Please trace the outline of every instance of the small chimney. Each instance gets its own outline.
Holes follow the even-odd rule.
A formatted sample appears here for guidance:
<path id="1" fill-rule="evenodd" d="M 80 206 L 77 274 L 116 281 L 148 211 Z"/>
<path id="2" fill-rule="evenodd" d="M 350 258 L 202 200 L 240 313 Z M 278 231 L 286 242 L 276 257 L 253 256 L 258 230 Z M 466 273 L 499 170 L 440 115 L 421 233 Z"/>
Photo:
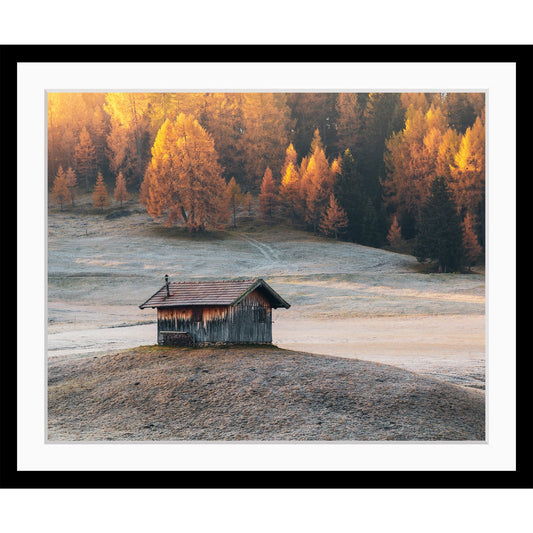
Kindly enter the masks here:
<path id="1" fill-rule="evenodd" d="M 169 279 L 168 275 L 165 275 L 165 282 L 166 286 L 167 296 L 168 297 L 170 296 L 169 287 Z"/>

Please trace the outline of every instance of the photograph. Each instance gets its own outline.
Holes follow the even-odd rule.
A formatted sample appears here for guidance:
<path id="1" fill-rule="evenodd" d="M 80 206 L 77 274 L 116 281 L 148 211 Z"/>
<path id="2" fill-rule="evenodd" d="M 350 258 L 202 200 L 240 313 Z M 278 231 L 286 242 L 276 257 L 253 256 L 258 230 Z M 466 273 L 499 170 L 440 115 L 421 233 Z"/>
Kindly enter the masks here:
<path id="1" fill-rule="evenodd" d="M 530 18 L 521 3 L 480 7 L 462 2 L 434 5 L 335 2 L 322 5 L 193 2 L 127 6 L 99 1 L 84 7 L 53 0 L 43 4 L 7 3 L 0 19 L 0 102 L 4 340 L 0 368 L 0 513 L 6 531 L 73 532 L 221 531 L 390 532 L 522 531 L 530 521 L 533 498 L 533 361 L 528 334 L 532 324 L 530 270 L 533 122 L 533 49 Z"/>
<path id="2" fill-rule="evenodd" d="M 45 92 L 47 248 L 46 443 L 173 442 L 477 442 L 486 442 L 486 309 L 485 260 L 489 231 L 486 222 L 486 91 L 480 90 L 360 91 L 243 91 L 193 92 L 165 90 L 118 92 L 104 88 L 95 92 L 49 91 Z"/>

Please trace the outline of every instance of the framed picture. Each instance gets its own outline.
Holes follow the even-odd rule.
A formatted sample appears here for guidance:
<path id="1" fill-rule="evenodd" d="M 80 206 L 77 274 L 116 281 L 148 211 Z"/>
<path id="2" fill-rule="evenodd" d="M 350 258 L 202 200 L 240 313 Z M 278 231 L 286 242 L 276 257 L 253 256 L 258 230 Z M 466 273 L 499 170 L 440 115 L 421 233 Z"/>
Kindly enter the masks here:
<path id="1" fill-rule="evenodd" d="M 84 487 L 269 488 L 532 487 L 530 362 L 526 348 L 516 348 L 531 314 L 518 306 L 518 231 L 524 231 L 528 184 L 516 179 L 530 171 L 532 46 L 7 46 L 2 48 L 2 125 L 5 151 L 2 166 L 12 201 L 5 212 L 5 229 L 17 221 L 17 238 L 11 240 L 10 287 L 16 307 L 16 357 L 2 357 L 2 481 L 9 487 Z"/>

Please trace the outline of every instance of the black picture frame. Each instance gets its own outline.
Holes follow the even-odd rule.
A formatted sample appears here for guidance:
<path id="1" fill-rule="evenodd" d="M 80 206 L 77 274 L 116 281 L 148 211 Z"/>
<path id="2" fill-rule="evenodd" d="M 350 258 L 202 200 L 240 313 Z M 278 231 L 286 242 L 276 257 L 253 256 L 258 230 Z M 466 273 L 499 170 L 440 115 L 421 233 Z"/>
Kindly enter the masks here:
<path id="1" fill-rule="evenodd" d="M 284 62 L 297 60 L 303 62 L 321 62 L 323 57 L 336 62 L 508 62 L 516 64 L 517 141 L 516 150 L 517 176 L 520 180 L 517 198 L 517 279 L 521 290 L 516 293 L 517 310 L 516 409 L 516 471 L 194 471 L 21 471 L 17 469 L 17 360 L 16 356 L 17 276 L 17 234 L 14 225 L 18 213 L 15 200 L 2 208 L 2 273 L 5 317 L 1 326 L 5 349 L 0 359 L 1 371 L 1 414 L 0 485 L 5 488 L 397 488 L 533 488 L 533 405 L 531 341 L 525 334 L 531 327 L 531 298 L 530 263 L 524 256 L 531 243 L 532 227 L 530 214 L 533 139 L 531 125 L 533 121 L 533 45 L 400 45 L 190 45 L 45 45 L 5 45 L 0 48 L 2 177 L 15 176 L 17 172 L 17 64 L 28 62 L 154 62 L 154 57 L 159 62 L 223 62 L 231 58 L 231 62 L 247 62 L 251 56 L 255 62 Z M 16 180 L 4 180 L 4 198 L 18 199 Z"/>

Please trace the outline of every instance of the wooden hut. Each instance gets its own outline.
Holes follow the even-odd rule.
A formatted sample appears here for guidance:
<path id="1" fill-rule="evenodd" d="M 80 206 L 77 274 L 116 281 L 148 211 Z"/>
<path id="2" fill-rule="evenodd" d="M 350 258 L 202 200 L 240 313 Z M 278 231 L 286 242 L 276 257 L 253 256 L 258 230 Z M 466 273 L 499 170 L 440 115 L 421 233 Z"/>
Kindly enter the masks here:
<path id="1" fill-rule="evenodd" d="M 279 296 L 263 279 L 186 282 L 168 282 L 168 276 L 165 276 L 166 284 L 144 303 L 139 308 L 157 308 L 157 325 L 158 343 L 165 345 L 247 344 L 272 343 L 272 308 L 290 308 L 289 304 Z"/>

